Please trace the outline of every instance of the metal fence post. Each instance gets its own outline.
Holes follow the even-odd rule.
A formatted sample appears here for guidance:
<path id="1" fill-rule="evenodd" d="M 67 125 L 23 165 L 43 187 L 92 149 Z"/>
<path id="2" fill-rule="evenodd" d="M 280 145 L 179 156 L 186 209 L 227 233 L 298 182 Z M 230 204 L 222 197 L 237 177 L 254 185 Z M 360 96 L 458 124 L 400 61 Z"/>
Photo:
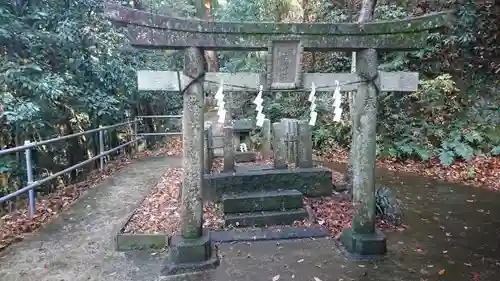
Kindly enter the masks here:
<path id="1" fill-rule="evenodd" d="M 33 181 L 33 172 L 31 158 L 31 148 L 26 148 L 25 151 L 26 168 L 27 180 L 29 186 Z M 36 203 L 35 192 L 34 188 L 30 188 L 28 192 L 29 200 L 29 213 L 32 218 L 36 213 Z M 29 145 L 31 141 L 27 140 L 24 143 L 24 145 Z"/>
<path id="2" fill-rule="evenodd" d="M 104 167 L 104 154 L 103 156 L 104 150 L 104 130 L 100 130 L 99 133 L 99 149 L 100 159 L 99 157 L 100 163 L 100 170 L 103 171 Z M 99 128 L 102 128 L 102 125 L 99 125 Z"/>
<path id="3" fill-rule="evenodd" d="M 138 132 L 138 126 L 139 118 L 136 117 L 134 121 L 135 121 L 134 124 L 134 130 L 133 134 L 134 140 L 137 140 L 134 143 L 134 153 L 138 153 L 138 140 L 137 142 L 138 134 L 137 136 Z"/>

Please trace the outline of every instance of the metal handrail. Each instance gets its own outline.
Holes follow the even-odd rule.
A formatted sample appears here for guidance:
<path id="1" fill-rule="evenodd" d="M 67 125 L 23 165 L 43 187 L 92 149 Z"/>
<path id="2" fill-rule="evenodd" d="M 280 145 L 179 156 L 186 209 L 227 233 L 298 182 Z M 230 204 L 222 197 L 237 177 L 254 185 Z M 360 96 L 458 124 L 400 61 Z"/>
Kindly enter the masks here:
<path id="1" fill-rule="evenodd" d="M 112 149 L 105 151 L 102 153 L 87 160 L 81 162 L 63 170 L 56 173 L 40 180 L 35 181 L 20 189 L 10 194 L 0 198 L 0 203 L 4 202 L 15 197 L 35 188 L 49 181 L 54 179 L 59 176 L 72 171 L 78 168 L 107 155 L 117 150 L 133 143 L 143 138 L 141 137 L 135 139 L 128 142 L 122 144 Z"/>
<path id="2" fill-rule="evenodd" d="M 136 119 L 107 126 L 100 126 L 99 128 L 93 129 L 78 133 L 58 137 L 47 140 L 36 142 L 25 141 L 24 145 L 12 148 L 0 150 L 0 156 L 10 153 L 25 151 L 27 178 L 28 185 L 14 192 L 0 198 L 0 204 L 22 194 L 28 191 L 29 199 L 29 212 L 32 217 L 36 212 L 36 202 L 34 189 L 47 182 L 54 179 L 59 176 L 72 171 L 89 163 L 98 159 L 100 160 L 100 170 L 104 170 L 104 156 L 116 151 L 119 149 L 131 144 L 136 143 L 144 137 L 137 135 L 137 130 L 135 130 L 133 139 L 116 147 L 106 151 L 104 151 L 104 131 L 125 125 L 134 123 L 136 125 L 141 119 L 137 117 Z M 88 134 L 94 133 L 99 132 L 99 154 L 89 159 L 74 165 L 40 180 L 34 181 L 33 178 L 33 172 L 31 160 L 31 149 L 39 146 L 56 142 Z"/>
<path id="3" fill-rule="evenodd" d="M 78 133 L 58 137 L 46 140 L 35 142 L 25 141 L 24 145 L 6 149 L 0 150 L 0 156 L 10 153 L 24 151 L 26 160 L 27 180 L 28 185 L 18 190 L 0 198 L 0 203 L 4 202 L 27 192 L 29 196 L 29 212 L 32 217 L 36 212 L 36 202 L 34 189 L 64 174 L 72 171 L 96 160 L 100 159 L 100 170 L 104 170 L 104 157 L 109 154 L 133 143 L 137 151 L 137 141 L 144 139 L 144 136 L 163 135 L 182 135 L 182 132 L 154 133 L 138 133 L 137 127 L 137 123 L 143 119 L 152 118 L 182 118 L 182 115 L 152 115 L 148 116 L 137 116 L 136 119 L 107 126 L 99 126 L 99 128 L 93 129 Z M 96 132 L 99 133 L 99 154 L 91 158 L 74 165 L 40 180 L 34 181 L 31 154 L 31 149 L 39 146 L 53 143 Z M 104 151 L 104 131 L 129 124 L 134 124 L 134 132 L 133 139 L 114 148 Z"/>
<path id="4" fill-rule="evenodd" d="M 142 119 L 153 118 L 181 118 L 184 116 L 182 115 L 151 115 L 147 116 L 138 116 L 136 117 Z"/>
<path id="5" fill-rule="evenodd" d="M 35 147 L 56 142 L 88 134 L 102 131 L 129 124 L 135 123 L 141 120 L 139 119 L 135 119 L 133 120 L 124 122 L 112 125 L 106 126 L 101 127 L 78 133 L 58 137 L 47 140 L 37 142 L 33 142 L 24 145 L 6 149 L 0 150 L 0 156 L 5 154 L 17 152 Z"/>

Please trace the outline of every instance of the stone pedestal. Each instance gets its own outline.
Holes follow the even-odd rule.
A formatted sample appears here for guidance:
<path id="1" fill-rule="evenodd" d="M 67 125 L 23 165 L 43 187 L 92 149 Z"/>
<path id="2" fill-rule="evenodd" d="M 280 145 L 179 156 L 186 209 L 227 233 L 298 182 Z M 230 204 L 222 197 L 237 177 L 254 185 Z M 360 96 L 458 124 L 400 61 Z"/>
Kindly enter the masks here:
<path id="1" fill-rule="evenodd" d="M 302 120 L 298 122 L 297 128 L 298 134 L 297 153 L 297 157 L 296 162 L 298 167 L 303 168 L 313 168 L 313 161 L 312 157 L 313 153 L 312 146 L 313 146 L 312 137 L 312 131 L 310 126 L 307 121 Z"/>
<path id="2" fill-rule="evenodd" d="M 363 234 L 354 232 L 356 231 L 352 228 L 348 228 L 343 230 L 340 237 L 341 242 L 348 252 L 355 254 L 364 255 L 381 255 L 386 254 L 387 250 L 386 237 L 384 233 L 378 229 L 377 229 L 372 233 Z"/>
<path id="3" fill-rule="evenodd" d="M 223 129 L 223 140 L 224 138 L 223 145 L 224 145 L 223 152 L 223 171 L 226 172 L 230 172 L 234 171 L 235 163 L 235 151 L 233 143 L 233 127 L 231 126 L 224 126 Z"/>
<path id="4" fill-rule="evenodd" d="M 205 270 L 212 269 L 218 266 L 220 263 L 217 253 L 217 247 L 211 243 L 208 233 L 204 233 L 201 237 L 190 239 L 185 238 L 180 235 L 172 237 L 170 244 L 170 247 L 168 259 L 164 267 L 161 271 L 162 275 L 172 275 Z"/>
<path id="5" fill-rule="evenodd" d="M 261 129 L 262 133 L 262 143 L 261 148 L 262 156 L 264 160 L 270 159 L 272 155 L 271 144 L 271 124 L 269 119 L 265 119 L 263 125 Z"/>
<path id="6" fill-rule="evenodd" d="M 286 160 L 285 160 L 287 164 L 294 163 L 298 164 L 296 163 L 297 155 L 297 133 L 298 121 L 297 119 L 283 118 L 281 121 L 283 127 L 283 133 L 285 138 L 286 154 Z"/>
<path id="7" fill-rule="evenodd" d="M 286 156 L 287 151 L 284 133 L 283 123 L 277 122 L 272 124 L 273 142 L 273 150 L 274 154 L 273 158 L 274 162 L 274 169 L 287 169 Z"/>

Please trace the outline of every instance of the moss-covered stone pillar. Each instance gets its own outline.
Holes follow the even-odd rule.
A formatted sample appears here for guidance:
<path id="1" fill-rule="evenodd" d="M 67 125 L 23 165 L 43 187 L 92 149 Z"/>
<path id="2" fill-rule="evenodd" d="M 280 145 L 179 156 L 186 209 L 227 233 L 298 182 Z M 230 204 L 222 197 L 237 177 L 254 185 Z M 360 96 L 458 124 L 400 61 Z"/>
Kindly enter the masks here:
<path id="1" fill-rule="evenodd" d="M 284 133 L 285 133 L 284 122 L 276 122 L 272 124 L 273 146 L 273 151 L 274 169 L 287 169 L 286 156 L 287 151 L 286 146 L 285 137 Z"/>
<path id="2" fill-rule="evenodd" d="M 308 121 L 301 120 L 298 121 L 297 130 L 298 139 L 297 146 L 297 157 L 296 164 L 297 162 L 297 167 L 302 168 L 313 168 L 313 161 L 312 156 L 313 152 L 312 148 L 313 144 L 312 139 L 312 131 Z"/>
<path id="3" fill-rule="evenodd" d="M 234 172 L 235 168 L 235 150 L 233 142 L 233 127 L 231 126 L 224 126 L 223 129 L 223 171 L 226 172 Z"/>
<path id="4" fill-rule="evenodd" d="M 216 248 L 212 246 L 209 236 L 202 231 L 203 206 L 202 193 L 204 170 L 204 104 L 203 79 L 205 63 L 202 51 L 197 48 L 188 48 L 185 53 L 184 64 L 184 75 L 190 78 L 188 88 L 184 90 L 183 101 L 183 122 L 182 126 L 183 136 L 183 175 L 181 203 L 181 235 L 172 236 L 168 261 L 162 273 L 168 275 L 200 270 L 214 267 L 219 263 L 216 252 Z"/>
<path id="5" fill-rule="evenodd" d="M 265 160 L 270 159 L 271 157 L 272 152 L 271 147 L 271 123 L 269 119 L 264 119 L 264 121 L 263 125 L 261 129 L 262 135 L 262 143 L 261 148 L 262 158 Z"/>
<path id="6" fill-rule="evenodd" d="M 341 236 L 341 241 L 349 252 L 365 255 L 386 254 L 386 239 L 384 234 L 375 227 L 375 175 L 376 153 L 377 99 L 379 86 L 378 85 L 378 55 L 376 50 L 373 49 L 361 50 L 357 55 L 356 66 L 357 73 L 360 81 L 368 81 L 359 85 L 354 98 L 353 123 L 354 124 L 353 143 L 356 149 L 353 151 L 352 174 L 354 214 L 352 222 L 352 227 L 344 230 Z"/>
<path id="7" fill-rule="evenodd" d="M 181 214 L 182 218 L 181 229 L 182 236 L 185 238 L 199 238 L 202 234 L 202 225 L 203 209 L 201 197 L 201 191 L 203 180 L 203 153 L 204 140 L 203 136 L 204 128 L 203 101 L 204 102 L 203 84 L 204 78 L 198 78 L 198 81 L 195 82 L 184 91 L 183 100 L 183 118 L 182 122 L 183 140 L 183 170 L 182 197 Z M 191 48 L 186 51 L 185 59 L 184 74 L 189 77 L 196 78 L 203 74 L 204 70 L 204 59 L 199 49 Z"/>

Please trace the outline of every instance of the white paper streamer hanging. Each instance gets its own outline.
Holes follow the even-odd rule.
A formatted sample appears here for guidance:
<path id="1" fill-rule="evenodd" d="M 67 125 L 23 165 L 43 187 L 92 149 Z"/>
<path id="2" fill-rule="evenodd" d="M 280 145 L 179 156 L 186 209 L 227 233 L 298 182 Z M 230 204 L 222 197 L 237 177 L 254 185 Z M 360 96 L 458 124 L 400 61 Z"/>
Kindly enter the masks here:
<path id="1" fill-rule="evenodd" d="M 334 112 L 334 117 L 333 121 L 336 122 L 340 122 L 341 118 L 342 110 L 343 112 L 342 108 L 336 108 Z"/>
<path id="2" fill-rule="evenodd" d="M 312 83 L 311 88 L 312 88 L 308 98 L 309 103 L 310 102 L 314 102 L 315 98 L 316 88 L 314 83 Z"/>
<path id="3" fill-rule="evenodd" d="M 336 122 L 340 122 L 342 114 L 342 97 L 340 91 L 340 85 L 339 81 L 336 80 L 335 82 L 336 86 L 334 91 L 333 98 L 334 116 L 333 121 Z"/>
<path id="4" fill-rule="evenodd" d="M 316 105 L 316 99 L 315 95 L 316 91 L 316 88 L 314 83 L 312 83 L 311 87 L 311 91 L 308 98 L 308 101 L 311 102 L 310 111 L 310 119 L 309 124 L 310 126 L 314 126 L 316 122 L 317 118 Z"/>
<path id="5" fill-rule="evenodd" d="M 310 111 L 312 112 L 315 111 L 317 106 L 316 103 L 312 103 L 310 107 Z"/>
<path id="6" fill-rule="evenodd" d="M 263 100 L 262 97 L 263 87 L 264 86 L 260 85 L 260 89 L 258 94 L 256 98 L 254 99 L 253 103 L 257 105 L 257 106 L 262 104 Z"/>
<path id="7" fill-rule="evenodd" d="M 226 112 L 226 111 L 227 110 L 223 109 L 219 111 L 218 114 L 218 123 L 223 124 L 225 120 Z"/>
<path id="8" fill-rule="evenodd" d="M 253 102 L 256 106 L 257 115 L 256 122 L 256 126 L 258 127 L 262 127 L 264 122 L 265 116 L 262 112 L 263 108 L 263 104 L 262 106 L 263 101 L 262 94 L 263 90 L 263 86 L 261 85 L 260 84 L 259 91 L 259 92 L 257 96 L 254 100 Z"/>
<path id="9" fill-rule="evenodd" d="M 215 98 L 217 102 L 218 112 L 217 110 L 218 119 L 218 123 L 222 124 L 225 122 L 225 118 L 226 114 L 224 98 L 223 89 L 223 81 L 221 78 L 221 83 L 215 95 Z"/>
<path id="10" fill-rule="evenodd" d="M 317 118 L 317 113 L 316 111 L 312 111 L 310 114 L 310 118 L 309 125 L 311 126 L 315 126 L 315 125 Z"/>
<path id="11" fill-rule="evenodd" d="M 333 98 L 334 102 L 336 101 L 334 100 L 340 99 L 341 101 L 340 85 L 339 81 L 336 80 L 335 83 L 335 89 L 333 94 Z M 334 104 L 335 107 L 335 103 Z"/>

